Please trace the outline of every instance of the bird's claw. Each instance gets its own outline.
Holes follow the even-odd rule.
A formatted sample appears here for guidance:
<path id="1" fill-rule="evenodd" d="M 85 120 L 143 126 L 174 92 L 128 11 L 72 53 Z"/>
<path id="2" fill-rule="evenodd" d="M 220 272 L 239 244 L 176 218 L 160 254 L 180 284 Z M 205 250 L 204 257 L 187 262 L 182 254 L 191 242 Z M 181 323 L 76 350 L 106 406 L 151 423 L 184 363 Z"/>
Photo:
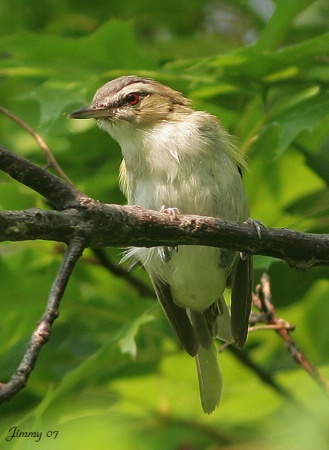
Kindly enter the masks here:
<path id="1" fill-rule="evenodd" d="M 160 212 L 168 215 L 174 218 L 176 218 L 176 215 L 180 214 L 178 208 L 172 207 L 170 207 L 166 208 L 165 205 L 162 205 L 160 209 Z"/>
<path id="2" fill-rule="evenodd" d="M 263 223 L 259 220 L 251 219 L 253 218 L 249 218 L 243 223 L 245 223 L 253 227 L 256 231 L 259 239 L 263 238 L 262 237 L 262 229 L 266 228 L 265 227 Z M 248 255 L 248 253 L 246 252 L 240 252 L 240 256 L 243 260 L 247 259 Z"/>
<path id="3" fill-rule="evenodd" d="M 256 231 L 259 238 L 260 239 L 261 239 L 262 229 L 266 228 L 262 222 L 263 221 L 252 219 L 253 218 L 249 218 L 243 223 L 245 223 L 249 225 L 253 226 Z"/>
<path id="4" fill-rule="evenodd" d="M 162 260 L 166 263 L 170 261 L 173 252 L 177 252 L 178 251 L 178 247 L 170 247 L 164 246 L 159 248 L 159 253 Z M 171 207 L 167 208 L 163 204 L 160 209 L 161 214 L 162 213 L 167 214 L 173 218 L 177 218 L 176 217 L 179 213 L 179 212 L 178 208 Z"/>

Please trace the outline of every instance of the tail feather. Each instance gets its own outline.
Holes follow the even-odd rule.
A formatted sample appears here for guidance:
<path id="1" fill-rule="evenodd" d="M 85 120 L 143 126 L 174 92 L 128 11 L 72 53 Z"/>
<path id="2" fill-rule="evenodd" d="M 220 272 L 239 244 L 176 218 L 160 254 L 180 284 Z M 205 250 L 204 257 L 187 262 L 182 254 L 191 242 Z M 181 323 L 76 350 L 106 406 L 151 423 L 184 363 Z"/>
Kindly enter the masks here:
<path id="1" fill-rule="evenodd" d="M 216 319 L 214 326 L 214 331 L 212 335 L 223 341 L 227 343 L 232 343 L 233 341 L 231 322 L 231 316 L 223 296 L 218 299 L 217 305 L 219 310 Z"/>
<path id="2" fill-rule="evenodd" d="M 202 312 L 190 311 L 190 315 L 193 326 L 199 341 L 199 347 L 198 352 L 195 357 L 197 369 L 201 402 L 204 412 L 208 414 L 212 413 L 220 403 L 223 385 L 222 376 L 218 361 L 218 355 L 205 318 Z"/>

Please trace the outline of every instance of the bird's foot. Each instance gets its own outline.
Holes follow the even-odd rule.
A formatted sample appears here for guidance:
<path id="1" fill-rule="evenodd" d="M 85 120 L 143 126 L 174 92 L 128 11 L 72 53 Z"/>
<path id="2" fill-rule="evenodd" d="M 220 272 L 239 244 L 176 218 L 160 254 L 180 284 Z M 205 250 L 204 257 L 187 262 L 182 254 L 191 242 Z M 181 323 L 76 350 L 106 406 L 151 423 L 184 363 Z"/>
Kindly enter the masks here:
<path id="1" fill-rule="evenodd" d="M 166 208 L 165 205 L 162 205 L 160 209 L 160 212 L 168 215 L 172 217 L 172 218 L 176 218 L 176 217 L 179 213 L 179 212 L 178 208 L 172 207 Z"/>
<path id="2" fill-rule="evenodd" d="M 259 238 L 260 240 L 261 238 L 261 232 L 265 227 L 262 221 L 253 219 L 252 218 L 248 218 L 244 223 L 248 224 L 249 225 L 253 226 L 256 231 Z"/>
<path id="3" fill-rule="evenodd" d="M 243 223 L 245 223 L 253 227 L 256 231 L 259 239 L 263 238 L 262 237 L 262 229 L 266 228 L 265 227 L 263 223 L 259 220 L 251 219 L 253 218 L 249 218 Z M 247 252 L 240 252 L 240 255 L 241 259 L 245 260 L 249 256 Z"/>
<path id="4" fill-rule="evenodd" d="M 164 246 L 159 248 L 159 254 L 161 259 L 166 263 L 170 261 L 172 256 L 172 253 L 178 251 L 178 247 L 170 247 Z M 167 208 L 163 204 L 160 209 L 161 214 L 162 213 L 167 214 L 171 217 L 175 219 L 179 212 L 178 208 L 171 207 Z"/>

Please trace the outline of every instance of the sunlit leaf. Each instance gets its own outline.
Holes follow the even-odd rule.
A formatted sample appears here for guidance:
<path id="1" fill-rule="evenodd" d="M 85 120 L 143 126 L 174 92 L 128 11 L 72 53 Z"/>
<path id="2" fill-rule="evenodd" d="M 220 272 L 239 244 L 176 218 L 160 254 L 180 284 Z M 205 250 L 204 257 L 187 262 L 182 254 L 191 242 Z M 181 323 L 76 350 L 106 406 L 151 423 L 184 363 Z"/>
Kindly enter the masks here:
<path id="1" fill-rule="evenodd" d="M 120 339 L 118 343 L 122 353 L 126 353 L 130 354 L 134 359 L 137 354 L 136 336 L 139 330 L 140 326 L 154 319 L 153 315 L 148 314 L 144 314 L 144 315 L 138 318 L 132 323 L 130 324 L 124 332 L 124 336 Z"/>

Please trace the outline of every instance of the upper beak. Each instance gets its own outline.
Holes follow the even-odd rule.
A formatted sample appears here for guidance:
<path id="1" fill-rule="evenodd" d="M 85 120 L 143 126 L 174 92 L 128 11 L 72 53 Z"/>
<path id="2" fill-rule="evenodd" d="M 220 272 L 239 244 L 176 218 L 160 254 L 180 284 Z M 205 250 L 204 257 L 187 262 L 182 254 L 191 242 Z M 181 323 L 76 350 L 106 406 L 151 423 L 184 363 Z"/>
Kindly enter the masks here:
<path id="1" fill-rule="evenodd" d="M 96 119 L 109 117 L 110 115 L 109 111 L 107 109 L 99 107 L 99 108 L 96 107 L 91 104 L 74 111 L 68 115 L 69 118 L 78 119 L 89 119 L 91 118 Z"/>

